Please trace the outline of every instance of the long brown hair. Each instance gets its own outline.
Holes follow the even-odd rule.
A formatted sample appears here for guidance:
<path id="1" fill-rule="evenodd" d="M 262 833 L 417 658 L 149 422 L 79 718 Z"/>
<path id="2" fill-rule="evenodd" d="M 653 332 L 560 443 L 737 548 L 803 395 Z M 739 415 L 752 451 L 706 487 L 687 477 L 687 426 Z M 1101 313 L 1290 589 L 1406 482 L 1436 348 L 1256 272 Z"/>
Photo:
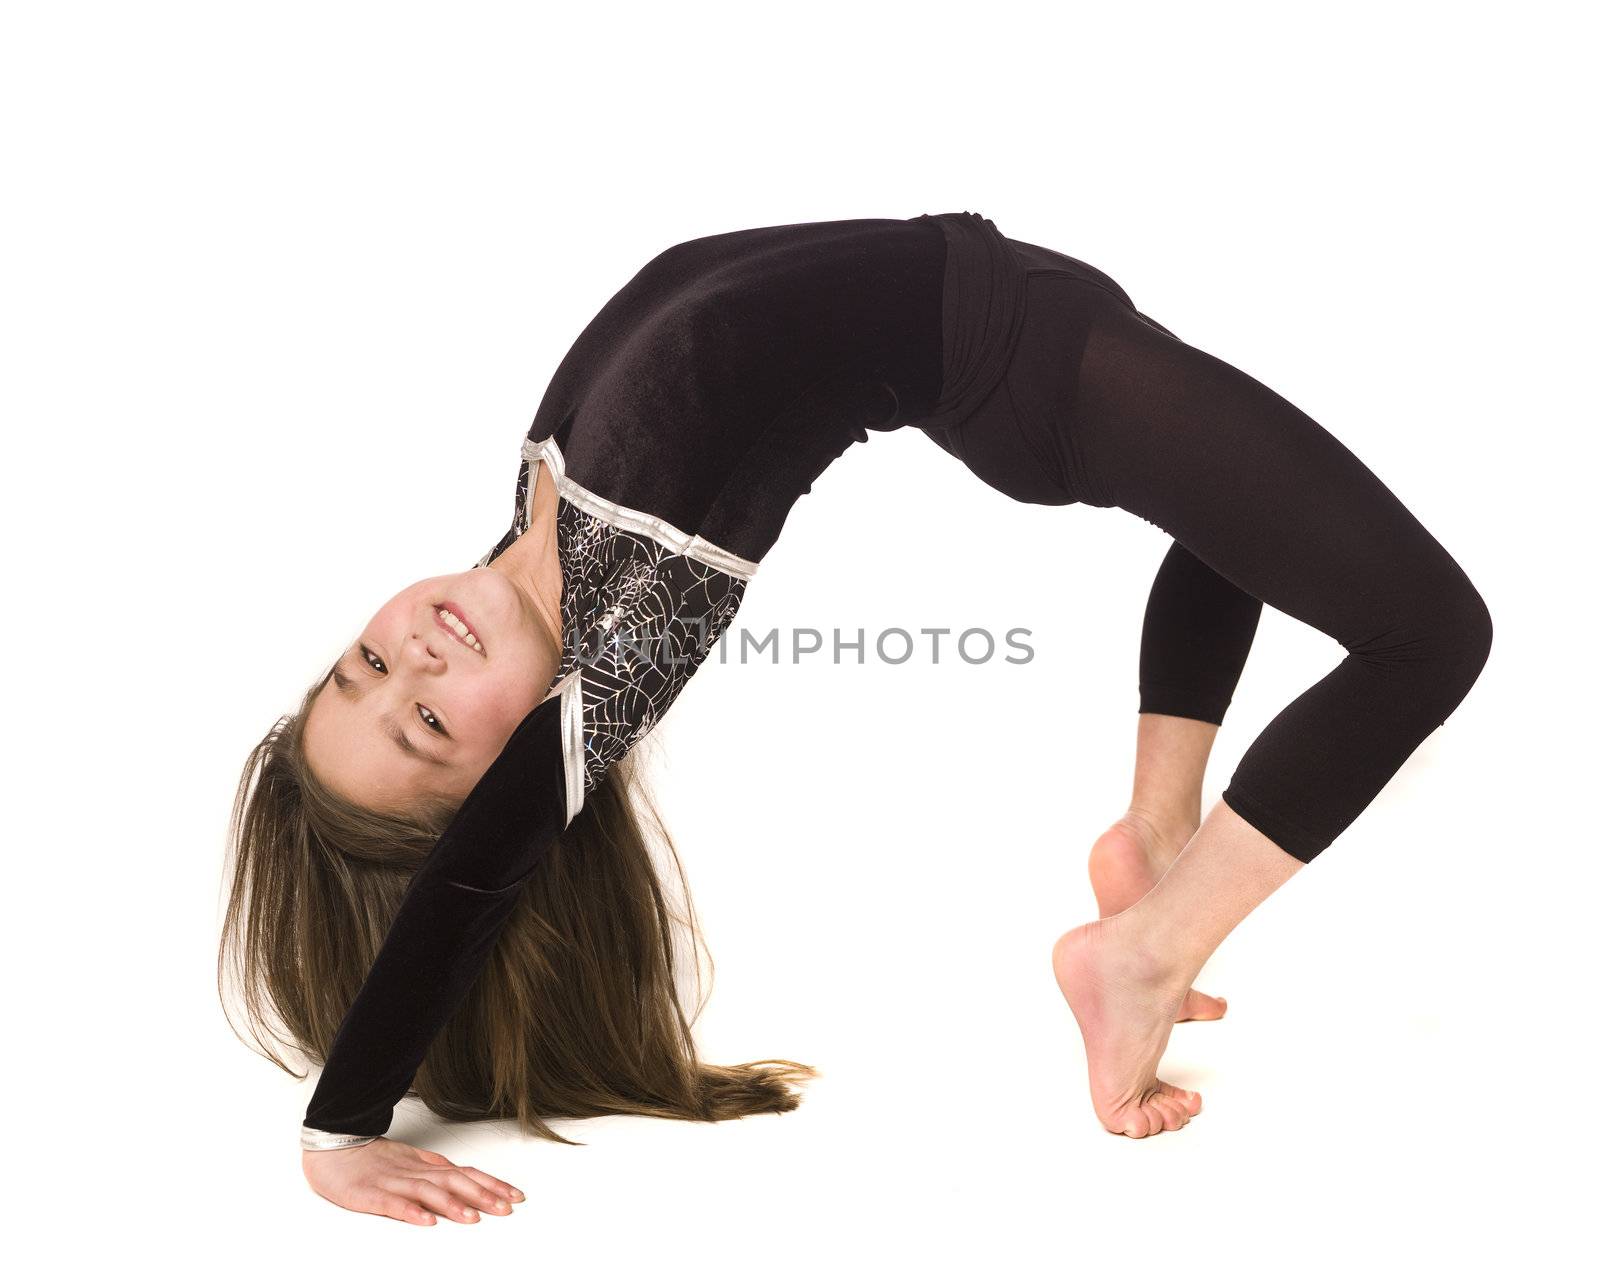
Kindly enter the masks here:
<path id="1" fill-rule="evenodd" d="M 700 961 L 712 975 L 678 854 L 630 754 L 614 764 L 531 875 L 483 971 L 424 1059 L 411 1090 L 437 1115 L 457 1121 L 515 1117 L 522 1131 L 570 1144 L 543 1120 L 629 1114 L 706 1121 L 794 1109 L 800 1099 L 791 1086 L 815 1075 L 814 1068 L 784 1059 L 715 1066 L 698 1060 L 690 1028 L 704 1004 Z M 218 954 L 218 992 L 237 1035 L 228 995 L 230 976 L 256 1050 L 297 1078 L 278 1050 L 287 1044 L 323 1064 L 341 1022 L 368 972 L 412 876 L 454 814 L 452 803 L 420 798 L 407 817 L 356 807 L 324 786 L 307 767 L 302 741 L 307 712 L 332 670 L 249 752 L 229 824 L 232 879 Z M 651 853 L 644 816 L 664 847 L 680 893 L 676 904 L 667 896 Z M 678 990 L 685 980 L 702 993 L 687 1016 Z"/>

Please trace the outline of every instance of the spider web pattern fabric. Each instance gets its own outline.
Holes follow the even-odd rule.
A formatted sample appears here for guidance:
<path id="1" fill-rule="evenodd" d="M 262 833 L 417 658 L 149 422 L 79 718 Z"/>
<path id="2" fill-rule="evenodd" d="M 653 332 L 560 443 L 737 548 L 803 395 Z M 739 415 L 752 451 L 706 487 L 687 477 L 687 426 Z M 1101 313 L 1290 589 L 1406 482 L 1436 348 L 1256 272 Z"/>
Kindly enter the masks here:
<path id="1" fill-rule="evenodd" d="M 657 724 L 738 612 L 748 581 L 669 548 L 647 536 L 624 530 L 580 508 L 558 493 L 556 519 L 558 554 L 562 572 L 562 655 L 551 689 L 576 669 L 581 670 L 584 795 L 590 794 L 608 769 Z M 513 525 L 477 565 L 492 562 L 528 528 L 527 497 L 531 463 L 524 459 L 518 468 Z"/>
<path id="2" fill-rule="evenodd" d="M 655 726 L 709 653 L 741 604 L 747 582 L 666 547 L 649 537 L 622 530 L 560 498 L 557 517 L 564 572 L 571 577 L 563 587 L 563 619 L 582 620 L 580 625 L 566 625 L 560 679 L 577 666 L 582 672 L 585 795 L 597 785 L 608 767 Z"/>

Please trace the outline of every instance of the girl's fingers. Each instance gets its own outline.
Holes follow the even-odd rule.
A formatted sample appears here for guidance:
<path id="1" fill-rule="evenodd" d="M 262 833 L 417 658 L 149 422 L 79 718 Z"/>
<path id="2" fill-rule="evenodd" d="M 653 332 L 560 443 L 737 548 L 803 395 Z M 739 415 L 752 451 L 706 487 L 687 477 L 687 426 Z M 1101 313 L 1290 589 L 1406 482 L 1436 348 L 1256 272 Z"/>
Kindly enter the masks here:
<path id="1" fill-rule="evenodd" d="M 435 1217 L 426 1209 L 418 1204 L 398 1195 L 385 1195 L 380 1198 L 376 1209 L 379 1214 L 402 1221 L 422 1225 L 432 1225 L 436 1223 Z"/>
<path id="2" fill-rule="evenodd" d="M 497 1191 L 481 1183 L 462 1170 L 456 1169 L 446 1173 L 441 1173 L 438 1180 L 471 1205 L 496 1215 L 510 1215 L 511 1208 L 509 1200 Z"/>
<path id="3" fill-rule="evenodd" d="M 478 1211 L 433 1179 L 427 1178 L 400 1179 L 398 1186 L 408 1196 L 419 1202 L 425 1207 L 460 1223 L 476 1223 L 479 1218 Z"/>
<path id="4" fill-rule="evenodd" d="M 467 1175 L 502 1198 L 510 1202 L 520 1201 L 522 1197 L 521 1192 L 509 1184 L 491 1176 L 474 1167 L 461 1167 L 457 1170 Z"/>
<path id="5" fill-rule="evenodd" d="M 442 1154 L 422 1149 L 416 1149 L 417 1155 L 430 1164 L 438 1165 L 453 1166 L 450 1160 Z"/>

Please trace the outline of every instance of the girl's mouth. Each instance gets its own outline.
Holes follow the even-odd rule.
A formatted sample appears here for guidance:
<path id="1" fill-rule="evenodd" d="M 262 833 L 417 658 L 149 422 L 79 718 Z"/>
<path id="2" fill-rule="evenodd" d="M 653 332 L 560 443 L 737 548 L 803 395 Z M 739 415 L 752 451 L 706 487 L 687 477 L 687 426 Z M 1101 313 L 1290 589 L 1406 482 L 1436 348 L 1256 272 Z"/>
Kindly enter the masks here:
<path id="1" fill-rule="evenodd" d="M 486 652 L 470 625 L 464 618 L 456 604 L 447 602 L 436 604 L 434 608 L 435 621 L 458 641 L 479 653 L 486 656 Z"/>

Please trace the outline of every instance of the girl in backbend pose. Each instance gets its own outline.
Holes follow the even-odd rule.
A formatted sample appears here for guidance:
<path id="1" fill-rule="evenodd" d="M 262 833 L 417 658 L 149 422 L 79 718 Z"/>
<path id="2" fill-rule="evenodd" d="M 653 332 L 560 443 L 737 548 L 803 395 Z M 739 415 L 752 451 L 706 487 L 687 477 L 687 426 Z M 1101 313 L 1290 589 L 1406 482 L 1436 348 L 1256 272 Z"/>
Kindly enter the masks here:
<path id="1" fill-rule="evenodd" d="M 1220 1017 L 1223 1004 L 1189 985 L 1235 924 L 1334 840 L 1472 686 L 1490 650 L 1490 615 L 1464 571 L 1377 477 L 1317 423 L 1253 377 L 1185 343 L 1141 311 L 1109 275 L 1064 254 L 1007 238 L 978 214 L 766 226 L 690 240 L 656 256 L 601 309 L 559 365 L 522 446 L 511 526 L 472 568 L 415 582 L 390 599 L 248 758 L 234 811 L 235 864 L 221 959 L 234 961 L 257 1028 L 270 1015 L 323 1069 L 301 1129 L 304 1169 L 315 1190 L 341 1205 L 420 1223 L 506 1212 L 522 1196 L 497 1178 L 385 1137 L 395 1104 L 410 1090 L 446 1119 L 516 1118 L 526 1130 L 558 1139 L 542 1119 L 628 1113 L 703 1120 L 790 1109 L 809 1067 L 785 1060 L 718 1066 L 699 1061 L 674 982 L 673 905 L 657 877 L 628 750 L 665 712 L 731 619 L 792 506 L 836 457 L 871 431 L 916 427 L 990 485 L 1025 503 L 1114 505 L 1160 526 L 1173 540 L 1151 588 L 1143 630 L 1134 800 L 1092 849 L 1089 870 L 1102 916 L 1055 942 L 1054 973 L 1085 1039 L 1092 1106 L 1106 1129 L 1138 1138 L 1185 1126 L 1200 1097 L 1157 1076 L 1173 1021 Z M 1203 824 L 1199 800 L 1206 761 L 1266 602 L 1336 638 L 1349 654 L 1265 726 Z M 848 573 L 876 572 L 866 547 Z"/>

